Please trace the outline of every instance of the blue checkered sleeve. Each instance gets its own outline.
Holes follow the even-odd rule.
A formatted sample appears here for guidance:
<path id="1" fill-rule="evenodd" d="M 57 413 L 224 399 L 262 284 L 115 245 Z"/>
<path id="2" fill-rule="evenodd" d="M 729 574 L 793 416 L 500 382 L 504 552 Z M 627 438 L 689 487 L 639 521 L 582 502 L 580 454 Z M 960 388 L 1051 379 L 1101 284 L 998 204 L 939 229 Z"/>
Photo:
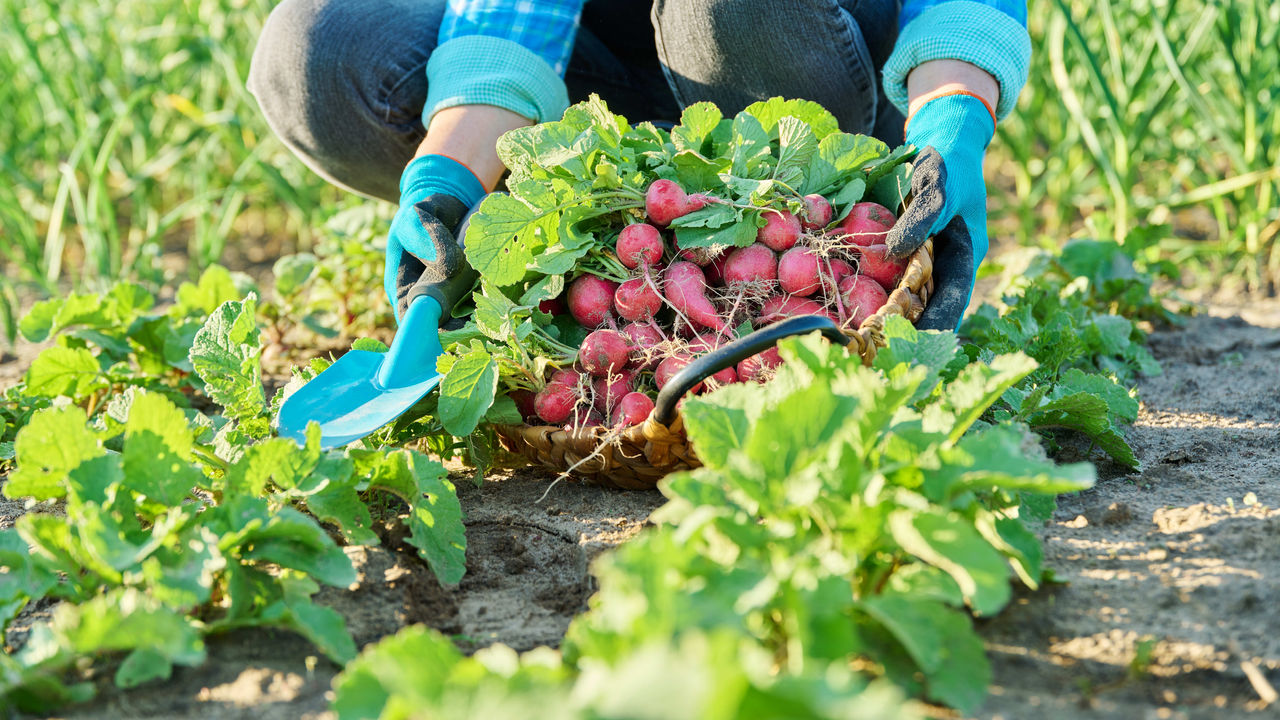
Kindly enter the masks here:
<path id="1" fill-rule="evenodd" d="M 573 46 L 584 0 L 449 0 L 438 38 L 440 44 L 459 37 L 476 35 L 501 38 L 518 44 L 543 59 L 558 76 L 564 76 Z"/>
<path id="2" fill-rule="evenodd" d="M 894 51 L 883 68 L 883 85 L 887 98 L 905 114 L 908 102 L 906 80 L 912 69 L 925 62 L 944 59 L 963 60 L 984 69 L 996 79 L 1000 86 L 1000 95 L 995 114 L 1002 119 L 1012 111 L 1028 75 L 1031 50 L 1027 29 L 1027 3 L 1021 0 L 905 0 L 899 16 L 900 30 Z"/>

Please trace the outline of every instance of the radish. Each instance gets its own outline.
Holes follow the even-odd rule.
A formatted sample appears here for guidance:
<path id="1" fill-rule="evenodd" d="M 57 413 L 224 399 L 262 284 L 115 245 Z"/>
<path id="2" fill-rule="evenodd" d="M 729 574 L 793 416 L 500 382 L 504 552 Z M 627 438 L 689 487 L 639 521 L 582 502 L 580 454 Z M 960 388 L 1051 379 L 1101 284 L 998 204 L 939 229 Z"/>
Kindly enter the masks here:
<path id="1" fill-rule="evenodd" d="M 692 357 L 685 353 L 680 353 L 666 358 L 659 364 L 655 372 L 655 383 L 660 390 L 681 370 L 691 362 Z M 690 391 L 697 392 L 703 388 L 704 383 L 700 382 Z"/>
<path id="2" fill-rule="evenodd" d="M 673 243 L 677 250 L 678 257 L 701 267 L 708 267 L 718 259 L 724 256 L 723 250 L 703 247 L 680 249 L 678 236 Z"/>
<path id="3" fill-rule="evenodd" d="M 800 220 L 787 210 L 766 210 L 763 214 L 766 222 L 764 226 L 759 228 L 757 232 L 757 240 L 773 250 L 779 252 L 783 252 L 795 246 L 801 234 L 801 225 Z"/>
<path id="4" fill-rule="evenodd" d="M 546 299 L 539 302 L 537 309 L 542 312 L 554 316 L 564 315 L 569 310 L 563 300 L 559 297 Z"/>
<path id="5" fill-rule="evenodd" d="M 819 258 L 817 254 L 804 247 L 795 247 L 783 253 L 778 264 L 778 277 L 780 286 L 784 292 L 799 296 L 811 296 L 820 286 L 819 277 Z"/>
<path id="6" fill-rule="evenodd" d="M 725 321 L 719 317 L 712 303 L 705 295 L 706 287 L 704 274 L 699 267 L 689 262 L 678 261 L 670 264 L 667 269 L 664 293 L 667 300 L 677 311 L 704 327 L 724 332 L 726 326 Z"/>
<path id="7" fill-rule="evenodd" d="M 597 410 L 591 407 L 584 406 L 574 408 L 567 422 L 563 425 L 563 429 L 570 432 L 586 428 L 602 426 L 604 423 L 604 416 Z"/>
<path id="8" fill-rule="evenodd" d="M 579 361 L 586 371 L 596 377 L 603 377 L 621 370 L 628 363 L 629 346 L 627 338 L 619 332 L 612 330 L 596 330 L 589 334 L 584 340 L 578 354 Z"/>
<path id="9" fill-rule="evenodd" d="M 665 227 L 675 219 L 705 207 L 712 200 L 709 196 L 699 193 L 688 196 L 680 185 L 671 180 L 661 179 L 651 184 L 646 192 L 645 199 L 646 214 L 651 222 L 658 227 Z"/>
<path id="10" fill-rule="evenodd" d="M 884 289 L 871 277 L 863 275 L 852 275 L 843 279 L 838 287 L 844 307 L 844 311 L 850 315 L 850 321 L 853 327 L 860 327 L 864 321 L 887 303 L 888 296 Z"/>
<path id="11" fill-rule="evenodd" d="M 635 373 L 627 370 L 623 370 L 613 375 L 597 378 L 593 381 L 594 399 L 595 408 L 606 415 L 612 410 L 616 402 L 631 391 Z"/>
<path id="12" fill-rule="evenodd" d="M 737 367 L 737 374 L 740 381 L 745 381 L 763 382 L 773 375 L 771 370 L 782 364 L 782 360 L 776 347 L 772 347 L 762 352 L 742 360 Z"/>
<path id="13" fill-rule="evenodd" d="M 643 265 L 652 265 L 661 261 L 665 248 L 660 233 L 656 227 L 643 223 L 627 225 L 619 235 L 615 247 L 618 258 L 627 268 L 634 269 Z"/>
<path id="14" fill-rule="evenodd" d="M 635 426 L 645 421 L 653 410 L 654 406 L 654 401 L 642 392 L 631 392 L 621 398 L 613 414 L 611 425 L 616 426 Z"/>
<path id="15" fill-rule="evenodd" d="M 649 349 L 664 341 L 662 334 L 654 325 L 641 323 L 630 323 L 622 327 L 621 332 L 629 339 L 631 346 L 630 359 L 632 363 L 643 367 L 653 364 L 654 360 Z"/>
<path id="16" fill-rule="evenodd" d="M 887 292 L 891 292 L 897 285 L 898 281 L 908 264 L 908 258 L 898 259 L 888 257 L 888 245 L 878 244 L 860 248 L 861 258 L 859 264 L 859 273 L 870 277 L 880 284 Z"/>
<path id="17" fill-rule="evenodd" d="M 724 341 L 720 336 L 713 333 L 703 333 L 690 340 L 688 347 L 688 351 L 699 354 L 708 352 L 720 346 Z"/>
<path id="18" fill-rule="evenodd" d="M 829 267 L 830 273 L 820 262 L 820 277 L 823 293 L 829 296 L 834 294 L 841 280 L 856 273 L 855 268 L 847 262 L 838 258 L 833 258 L 826 262 Z"/>
<path id="19" fill-rule="evenodd" d="M 704 268 L 704 272 L 708 285 L 715 286 L 721 286 L 725 283 L 724 276 L 724 269 L 728 259 L 732 252 L 728 253 L 722 253 L 717 256 L 709 263 Z"/>
<path id="20" fill-rule="evenodd" d="M 544 421 L 551 424 L 558 424 L 563 422 L 569 417 L 578 401 L 578 397 L 570 386 L 561 383 L 553 382 L 547 384 L 535 397 L 535 414 Z"/>
<path id="21" fill-rule="evenodd" d="M 802 315 L 820 315 L 831 317 L 824 307 L 818 303 L 804 298 L 775 295 L 765 300 L 761 308 L 760 314 L 755 320 L 756 325 L 767 325 L 791 317 Z"/>
<path id="22" fill-rule="evenodd" d="M 716 372 L 708 378 L 710 384 L 709 386 L 713 388 L 720 387 L 724 385 L 738 382 L 738 377 L 734 367 L 730 366 Z"/>
<path id="23" fill-rule="evenodd" d="M 729 253 L 724 266 L 723 275 L 725 284 L 763 281 L 772 282 L 776 280 L 778 275 L 778 263 L 776 255 L 770 248 L 760 243 L 755 243 L 749 246 L 736 249 Z"/>
<path id="24" fill-rule="evenodd" d="M 614 293 L 618 284 L 594 275 L 584 274 L 571 284 L 567 294 L 569 308 L 573 318 L 585 327 L 594 328 L 604 324 L 611 315 Z"/>
<path id="25" fill-rule="evenodd" d="M 829 201 L 820 194 L 811 194 L 804 196 L 805 210 L 805 218 L 802 222 L 802 227 L 807 230 L 821 230 L 831 223 L 833 216 L 833 209 Z"/>
<path id="26" fill-rule="evenodd" d="M 509 392 L 508 395 L 515 403 L 518 411 L 523 419 L 527 422 L 534 420 L 537 416 L 536 403 L 536 394 L 528 389 L 519 388 Z"/>
<path id="27" fill-rule="evenodd" d="M 621 284 L 615 292 L 613 301 L 619 315 L 629 321 L 649 320 L 662 309 L 663 304 L 662 297 L 655 291 L 653 286 L 643 278 L 632 278 Z"/>
<path id="28" fill-rule="evenodd" d="M 560 383 L 572 387 L 578 386 L 582 374 L 578 370 L 571 368 L 565 368 L 554 372 L 550 378 L 549 383 Z"/>
<path id="29" fill-rule="evenodd" d="M 845 236 L 845 242 L 850 245 L 865 246 L 884 243 L 885 237 L 896 221 L 894 214 L 883 206 L 873 202 L 862 202 L 854 205 L 835 232 Z"/>

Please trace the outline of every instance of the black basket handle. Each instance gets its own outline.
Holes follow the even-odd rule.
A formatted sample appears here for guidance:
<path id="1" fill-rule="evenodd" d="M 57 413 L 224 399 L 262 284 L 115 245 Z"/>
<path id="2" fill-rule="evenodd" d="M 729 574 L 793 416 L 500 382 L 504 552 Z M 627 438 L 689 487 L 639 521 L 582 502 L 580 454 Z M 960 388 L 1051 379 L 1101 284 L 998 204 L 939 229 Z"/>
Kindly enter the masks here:
<path id="1" fill-rule="evenodd" d="M 783 338 L 819 331 L 825 338 L 842 345 L 848 345 L 851 341 L 830 318 L 818 315 L 803 315 L 790 318 L 761 329 L 696 358 L 672 377 L 658 393 L 652 418 L 664 425 L 670 425 L 675 419 L 677 403 L 691 389 L 715 373 L 776 345 Z"/>

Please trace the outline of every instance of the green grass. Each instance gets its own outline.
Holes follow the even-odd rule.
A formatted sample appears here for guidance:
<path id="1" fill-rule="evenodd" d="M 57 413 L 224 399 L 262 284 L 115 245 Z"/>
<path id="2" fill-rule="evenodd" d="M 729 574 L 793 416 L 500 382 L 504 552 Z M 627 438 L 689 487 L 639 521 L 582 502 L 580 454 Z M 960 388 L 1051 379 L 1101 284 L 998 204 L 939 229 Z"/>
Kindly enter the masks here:
<path id="1" fill-rule="evenodd" d="M 339 194 L 297 162 L 270 133 L 244 83 L 254 43 L 272 3 L 261 0 L 136 0 L 65 3 L 0 0 L 0 107 L 6 108 L 0 126 L 0 231 L 6 239 L 0 248 L 13 270 L 5 275 L 49 292 L 66 285 L 99 289 L 119 277 L 136 277 L 154 285 L 163 281 L 159 256 L 168 250 L 187 253 L 190 275 L 222 256 L 227 244 L 272 238 L 308 247 L 314 231 L 332 211 Z"/>
<path id="2" fill-rule="evenodd" d="M 1008 159 L 1001 165 L 1012 170 L 1017 191 L 1012 196 L 995 194 L 996 215 L 1015 219 L 1021 241 L 1058 243 L 1077 230 L 1138 246 L 1147 260 L 1166 259 L 1214 275 L 1216 283 L 1225 275 L 1249 288 L 1274 292 L 1280 277 L 1280 114 L 1272 110 L 1280 95 L 1280 6 L 1258 0 L 1177 3 L 1141 1 L 1033 0 L 1029 11 L 1034 54 L 1030 78 L 1016 115 L 1001 127 L 996 153 Z"/>

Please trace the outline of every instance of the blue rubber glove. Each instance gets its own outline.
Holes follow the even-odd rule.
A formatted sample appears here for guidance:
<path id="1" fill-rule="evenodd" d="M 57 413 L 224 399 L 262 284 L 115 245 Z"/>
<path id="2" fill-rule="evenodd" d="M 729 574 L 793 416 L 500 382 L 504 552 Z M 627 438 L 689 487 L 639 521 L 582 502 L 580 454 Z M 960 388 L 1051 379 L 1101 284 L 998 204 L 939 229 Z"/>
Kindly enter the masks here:
<path id="1" fill-rule="evenodd" d="M 405 310 L 403 306 L 407 291 L 426 272 L 431 272 L 441 281 L 456 273 L 458 263 L 463 261 L 456 236 L 457 230 L 468 210 L 478 204 L 485 194 L 485 189 L 476 176 L 464 165 L 448 157 L 439 155 L 424 155 L 411 162 L 402 173 L 400 206 L 392 221 L 387 243 L 384 277 L 384 288 L 399 320 Z"/>
<path id="2" fill-rule="evenodd" d="M 906 129 L 906 141 L 922 149 L 913 171 L 911 204 L 886 239 L 890 254 L 897 257 L 907 257 L 930 237 L 934 237 L 934 292 L 922 321 L 924 327 L 952 329 L 957 327 L 971 297 L 977 270 L 988 250 L 986 198 L 983 164 L 985 151 L 994 134 L 995 122 L 991 112 L 981 100 L 967 95 L 956 94 L 937 97 L 926 102 L 911 116 Z"/>

